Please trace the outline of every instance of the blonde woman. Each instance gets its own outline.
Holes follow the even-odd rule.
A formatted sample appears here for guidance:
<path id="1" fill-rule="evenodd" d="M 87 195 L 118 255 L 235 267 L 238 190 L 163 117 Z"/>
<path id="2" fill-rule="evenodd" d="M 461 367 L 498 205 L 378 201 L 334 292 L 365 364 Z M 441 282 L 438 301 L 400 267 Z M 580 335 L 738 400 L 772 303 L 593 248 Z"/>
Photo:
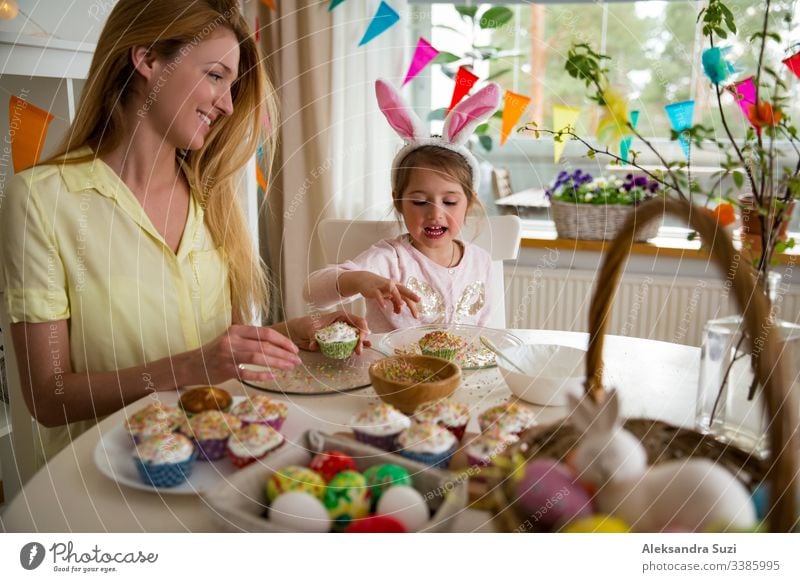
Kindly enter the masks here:
<path id="1" fill-rule="evenodd" d="M 266 120 L 276 120 L 273 90 L 262 70 L 258 50 L 234 0 L 171 0 L 167 2 L 120 0 L 114 7 L 98 42 L 79 110 L 65 142 L 53 157 L 16 176 L 8 190 L 2 214 L 3 278 L 26 402 L 39 425 L 44 456 L 48 458 L 98 419 L 146 395 L 189 384 L 216 383 L 232 378 L 263 381 L 271 375 L 244 369 L 243 363 L 290 370 L 299 362 L 297 346 L 314 350 L 313 333 L 316 328 L 346 317 L 343 313 L 314 318 L 298 318 L 269 328 L 247 324 L 263 314 L 268 302 L 267 281 L 247 230 L 234 187 L 236 176 L 262 141 Z M 354 318 L 364 337 L 367 324 Z"/>

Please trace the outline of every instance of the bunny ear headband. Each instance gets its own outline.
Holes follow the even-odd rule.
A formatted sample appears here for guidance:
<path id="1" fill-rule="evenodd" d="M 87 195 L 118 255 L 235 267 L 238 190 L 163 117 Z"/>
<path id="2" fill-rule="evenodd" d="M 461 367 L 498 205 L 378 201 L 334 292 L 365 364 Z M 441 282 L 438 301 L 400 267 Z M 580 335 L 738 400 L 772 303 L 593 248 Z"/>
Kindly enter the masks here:
<path id="1" fill-rule="evenodd" d="M 480 172 L 477 159 L 465 146 L 470 136 L 478 125 L 487 120 L 498 109 L 500 98 L 500 87 L 495 83 L 490 83 L 486 86 L 454 107 L 445 119 L 442 137 L 430 137 L 429 132 L 418 117 L 392 85 L 380 79 L 376 83 L 376 95 L 379 106 L 392 128 L 405 141 L 405 145 L 396 155 L 393 161 L 391 178 L 393 191 L 396 187 L 398 168 L 406 157 L 413 151 L 421 147 L 432 145 L 451 150 L 465 158 L 471 168 L 473 188 L 477 193 L 480 182 Z"/>

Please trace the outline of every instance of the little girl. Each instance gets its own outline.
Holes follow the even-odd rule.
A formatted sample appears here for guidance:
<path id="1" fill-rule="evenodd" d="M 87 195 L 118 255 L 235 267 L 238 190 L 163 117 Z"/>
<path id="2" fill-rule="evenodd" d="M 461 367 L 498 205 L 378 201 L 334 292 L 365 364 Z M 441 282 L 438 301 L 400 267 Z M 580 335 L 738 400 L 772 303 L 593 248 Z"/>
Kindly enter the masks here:
<path id="1" fill-rule="evenodd" d="M 498 107 L 500 94 L 499 86 L 492 83 L 455 107 L 446 118 L 443 129 L 444 137 L 429 137 L 421 122 L 391 85 L 378 79 L 376 89 L 379 106 L 392 127 L 405 140 L 405 145 L 394 158 L 391 177 L 394 208 L 403 218 L 408 234 L 376 243 L 353 260 L 324 268 L 311 274 L 305 289 L 305 299 L 319 309 L 326 309 L 360 294 L 367 299 L 367 321 L 372 332 L 380 333 L 421 324 L 440 323 L 462 323 L 484 325 L 489 321 L 494 300 L 504 290 L 491 288 L 493 266 L 490 255 L 482 248 L 457 240 L 467 215 L 475 202 L 480 179 L 478 161 L 464 145 L 476 126 L 488 119 Z"/>

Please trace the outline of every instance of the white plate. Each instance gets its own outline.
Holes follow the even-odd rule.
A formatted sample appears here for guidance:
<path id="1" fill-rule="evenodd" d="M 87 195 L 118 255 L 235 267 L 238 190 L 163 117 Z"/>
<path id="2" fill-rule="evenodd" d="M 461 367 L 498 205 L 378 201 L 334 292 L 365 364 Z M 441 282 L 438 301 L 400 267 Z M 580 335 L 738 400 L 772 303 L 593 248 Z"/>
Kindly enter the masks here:
<path id="1" fill-rule="evenodd" d="M 150 485 L 143 482 L 132 459 L 134 444 L 129 434 L 121 424 L 102 435 L 96 446 L 94 453 L 94 461 L 99 470 L 110 479 L 124 485 L 141 490 L 161 493 L 193 495 L 207 492 L 234 474 L 236 469 L 227 457 L 213 462 L 196 460 L 191 475 L 187 481 L 174 487 L 162 488 Z"/>

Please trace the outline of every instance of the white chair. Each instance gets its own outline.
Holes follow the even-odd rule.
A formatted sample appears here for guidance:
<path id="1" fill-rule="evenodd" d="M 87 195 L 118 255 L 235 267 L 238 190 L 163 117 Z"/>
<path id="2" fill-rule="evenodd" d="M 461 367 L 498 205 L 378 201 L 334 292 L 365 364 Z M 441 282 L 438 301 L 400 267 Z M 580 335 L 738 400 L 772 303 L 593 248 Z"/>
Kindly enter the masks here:
<path id="1" fill-rule="evenodd" d="M 0 327 L 3 331 L 6 375 L 10 402 L 12 457 L 10 465 L 4 462 L 3 467 L 4 489 L 10 498 L 31 478 L 38 468 L 33 420 L 24 400 L 15 351 L 11 337 L 11 326 L 6 307 L 4 293 L 0 289 Z"/>
<path id="2" fill-rule="evenodd" d="M 342 219 L 323 219 L 319 224 L 319 234 L 326 262 L 330 264 L 337 264 L 352 259 L 375 243 L 386 238 L 393 238 L 405 231 L 397 220 L 385 221 L 365 221 Z M 479 221 L 469 220 L 462 231 L 461 238 L 483 248 L 490 253 L 495 266 L 496 281 L 485 283 L 494 285 L 498 289 L 505 289 L 503 277 L 503 261 L 517 259 L 520 245 L 521 221 L 516 215 L 488 217 Z M 497 303 L 489 327 L 505 328 L 505 296 L 501 295 L 495 299 Z M 363 307 L 354 311 L 363 315 Z"/>

